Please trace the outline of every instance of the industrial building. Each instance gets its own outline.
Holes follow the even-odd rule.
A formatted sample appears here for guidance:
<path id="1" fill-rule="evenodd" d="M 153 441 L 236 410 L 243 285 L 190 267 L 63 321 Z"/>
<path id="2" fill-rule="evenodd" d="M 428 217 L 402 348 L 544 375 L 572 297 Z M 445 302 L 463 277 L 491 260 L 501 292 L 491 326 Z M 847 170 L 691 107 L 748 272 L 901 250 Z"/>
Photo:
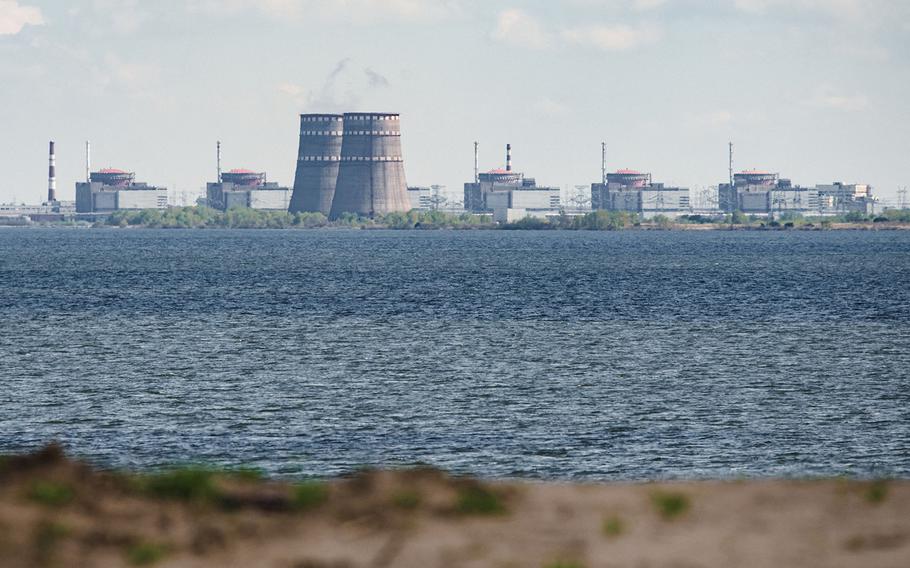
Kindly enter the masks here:
<path id="1" fill-rule="evenodd" d="M 591 206 L 593 210 L 617 211 L 635 213 L 646 219 L 661 215 L 672 218 L 687 214 L 691 211 L 689 189 L 678 187 L 668 187 L 661 183 L 653 183 L 651 174 L 626 169 L 604 174 L 602 183 L 591 184 Z"/>
<path id="2" fill-rule="evenodd" d="M 506 145 L 506 169 L 496 169 L 486 172 L 480 173 L 477 167 L 477 145 L 475 142 L 475 178 L 474 182 L 464 184 L 464 206 L 467 211 L 475 213 L 493 214 L 494 222 L 512 222 L 527 217 L 543 218 L 559 213 L 561 205 L 560 188 L 538 186 L 534 178 L 525 177 L 523 173 L 513 171 L 511 145 Z"/>
<path id="3" fill-rule="evenodd" d="M 408 187 L 408 193 L 410 210 L 427 211 L 434 209 L 434 197 L 432 188 L 428 187 Z"/>
<path id="4" fill-rule="evenodd" d="M 816 186 L 822 210 L 840 214 L 852 212 L 857 212 L 872 216 L 875 212 L 876 199 L 873 194 L 871 185 L 865 184 L 844 184 L 839 181 L 829 185 L 821 184 Z"/>
<path id="5" fill-rule="evenodd" d="M 858 212 L 864 214 L 874 214 L 876 201 L 872 193 L 872 187 L 865 184 L 845 184 L 838 182 L 828 185 L 818 185 L 813 188 L 794 186 L 789 179 L 780 178 L 778 174 L 760 171 L 745 171 L 733 175 L 734 184 L 720 184 L 718 192 L 720 210 L 728 213 L 736 211 L 751 215 L 775 217 L 788 213 L 810 216 L 830 216 L 852 212 Z"/>
<path id="6" fill-rule="evenodd" d="M 108 213 L 120 210 L 165 209 L 168 205 L 168 193 L 166 188 L 151 186 L 146 183 L 136 182 L 134 173 L 116 169 L 103 169 L 99 171 L 90 173 L 89 182 L 76 182 L 76 213 Z"/>
<path id="7" fill-rule="evenodd" d="M 720 209 L 728 214 L 737 211 L 751 215 L 776 217 L 785 213 L 802 214 L 820 214 L 821 204 L 817 190 L 793 185 L 789 179 L 780 178 L 779 174 L 755 170 L 751 170 L 733 174 L 733 184 L 721 184 L 718 189 L 718 200 Z"/>
<path id="8" fill-rule="evenodd" d="M 290 188 L 280 186 L 276 183 L 267 182 L 267 176 L 265 172 L 256 172 L 245 169 L 235 169 L 220 174 L 220 182 L 207 184 L 206 198 L 208 206 L 224 211 L 234 208 L 245 208 L 265 210 L 288 211 L 291 203 L 292 192 Z"/>

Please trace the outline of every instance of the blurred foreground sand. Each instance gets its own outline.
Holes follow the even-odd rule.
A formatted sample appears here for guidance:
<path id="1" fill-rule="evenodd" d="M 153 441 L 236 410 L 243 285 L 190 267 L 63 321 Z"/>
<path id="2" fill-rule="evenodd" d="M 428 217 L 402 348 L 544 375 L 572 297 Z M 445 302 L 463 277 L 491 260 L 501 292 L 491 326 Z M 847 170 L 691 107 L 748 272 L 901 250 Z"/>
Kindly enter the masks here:
<path id="1" fill-rule="evenodd" d="M 58 448 L 51 447 L 38 454 L 5 458 L 0 464 L 0 566 L 254 566 L 300 568 L 405 566 L 410 567 L 752 567 L 815 566 L 910 567 L 910 482 L 858 482 L 841 480 L 712 482 L 622 485 L 568 485 L 537 483 L 482 483 L 427 469 L 392 472 L 366 472 L 332 482 L 296 485 L 262 481 L 250 473 L 218 474 L 198 469 L 144 477 L 101 472 L 64 457 Z"/>

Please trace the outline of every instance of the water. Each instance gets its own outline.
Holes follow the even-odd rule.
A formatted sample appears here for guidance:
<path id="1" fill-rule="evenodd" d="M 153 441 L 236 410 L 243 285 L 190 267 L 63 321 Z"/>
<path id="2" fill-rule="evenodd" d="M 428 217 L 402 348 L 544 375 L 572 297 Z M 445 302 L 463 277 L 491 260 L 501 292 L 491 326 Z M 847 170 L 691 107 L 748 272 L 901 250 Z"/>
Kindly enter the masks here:
<path id="1" fill-rule="evenodd" d="M 0 452 L 23 451 L 58 438 L 74 453 L 111 467 L 145 468 L 190 461 L 259 467 L 276 477 L 332 476 L 363 465 L 434 464 L 453 471 L 496 477 L 602 480 L 758 476 L 910 476 L 910 232 L 621 232 L 99 231 L 0 229 Z"/>

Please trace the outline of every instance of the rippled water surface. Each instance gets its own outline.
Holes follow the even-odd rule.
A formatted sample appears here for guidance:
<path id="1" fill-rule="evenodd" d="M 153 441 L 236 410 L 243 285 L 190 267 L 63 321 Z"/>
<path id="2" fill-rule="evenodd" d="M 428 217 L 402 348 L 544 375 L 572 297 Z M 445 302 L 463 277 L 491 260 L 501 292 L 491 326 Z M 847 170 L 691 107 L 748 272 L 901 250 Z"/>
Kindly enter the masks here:
<path id="1" fill-rule="evenodd" d="M 592 480 L 809 475 L 910 476 L 910 232 L 621 232 L 118 231 L 0 229 L 0 452 L 21 451 L 58 438 L 75 453 L 109 466 L 141 468 L 188 461 L 254 466 L 278 476 L 334 475 L 365 464 L 394 465 L 422 462 L 486 476 Z"/>

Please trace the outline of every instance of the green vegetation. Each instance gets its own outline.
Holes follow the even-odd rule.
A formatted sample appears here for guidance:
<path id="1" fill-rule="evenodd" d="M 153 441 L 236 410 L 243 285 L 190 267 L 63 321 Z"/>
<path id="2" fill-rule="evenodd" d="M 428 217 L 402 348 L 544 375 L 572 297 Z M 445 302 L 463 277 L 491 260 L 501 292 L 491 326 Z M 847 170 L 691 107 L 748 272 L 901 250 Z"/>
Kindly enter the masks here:
<path id="1" fill-rule="evenodd" d="M 147 566 L 159 562 L 166 555 L 167 549 L 162 545 L 151 543 L 139 543 L 130 547 L 127 551 L 127 559 L 130 564 L 137 566 Z"/>
<path id="2" fill-rule="evenodd" d="M 867 501 L 872 504 L 880 504 L 886 499 L 888 492 L 888 483 L 884 480 L 875 480 L 866 489 L 864 496 Z"/>
<path id="3" fill-rule="evenodd" d="M 560 215 L 550 220 L 528 217 L 503 225 L 494 224 L 490 216 L 467 213 L 448 213 L 440 211 L 412 211 L 405 213 L 393 213 L 372 218 L 346 213 L 336 220 L 330 221 L 323 214 L 306 212 L 293 214 L 281 211 L 265 211 L 237 208 L 224 212 L 204 207 L 175 207 L 163 210 L 118 211 L 112 214 L 99 226 L 162 228 L 297 229 L 330 228 L 391 229 L 449 229 L 500 228 L 510 230 L 544 230 L 548 229 L 601 231 L 626 229 L 643 225 L 665 229 L 687 224 L 730 224 L 748 227 L 796 228 L 821 226 L 830 229 L 833 223 L 882 223 L 889 222 L 910 223 L 910 210 L 887 210 L 875 216 L 852 212 L 833 217 L 804 217 L 798 213 L 784 211 L 776 221 L 750 216 L 738 211 L 720 218 L 697 215 L 686 215 L 675 220 L 660 214 L 644 223 L 635 213 L 614 211 L 595 211 L 579 216 Z"/>
<path id="4" fill-rule="evenodd" d="M 680 516 L 689 510 L 690 506 L 690 500 L 686 495 L 676 492 L 661 492 L 652 493 L 652 500 L 660 515 L 666 520 L 672 520 Z"/>
<path id="5" fill-rule="evenodd" d="M 33 537 L 35 560 L 35 565 L 45 565 L 50 564 L 53 558 L 56 547 L 60 540 L 69 535 L 70 531 L 65 525 L 56 522 L 44 520 L 40 522 L 36 525 Z"/>
<path id="6" fill-rule="evenodd" d="M 619 536 L 625 532 L 625 524 L 618 516 L 613 516 L 604 520 L 602 527 L 603 533 L 608 537 L 614 538 Z"/>
<path id="7" fill-rule="evenodd" d="M 318 507 L 327 501 L 329 496 L 328 486 L 322 482 L 311 481 L 299 484 L 294 488 L 293 501 L 294 507 L 299 510 L 309 510 Z"/>
<path id="8" fill-rule="evenodd" d="M 453 214 L 436 211 L 413 211 L 406 213 L 393 213 L 373 219 L 352 214 L 343 214 L 338 220 L 330 221 L 321 213 L 304 212 L 293 214 L 281 211 L 265 211 L 242 208 L 235 208 L 224 212 L 204 207 L 181 207 L 162 210 L 116 211 L 103 222 L 102 226 L 188 229 L 193 228 L 268 229 L 287 229 L 298 228 L 307 229 L 327 227 L 344 228 L 382 228 L 401 229 L 424 228 L 469 228 L 480 227 L 491 223 L 490 217 L 467 214 Z"/>
<path id="9" fill-rule="evenodd" d="M 199 467 L 188 467 L 164 472 L 144 479 L 143 487 L 147 493 L 160 498 L 176 500 L 209 503 L 219 501 L 220 493 L 214 483 L 215 471 Z"/>
<path id="10" fill-rule="evenodd" d="M 420 495 L 418 492 L 411 490 L 403 490 L 393 495 L 393 502 L 396 507 L 403 509 L 416 509 L 420 504 L 422 500 Z"/>
<path id="11" fill-rule="evenodd" d="M 584 565 L 582 563 L 571 561 L 557 561 L 547 564 L 546 564 L 544 568 L 584 568 Z"/>
<path id="12" fill-rule="evenodd" d="M 31 487 L 27 495 L 31 500 L 43 505 L 51 507 L 59 507 L 70 503 L 73 499 L 75 494 L 73 490 L 70 486 L 48 481 L 37 481 Z"/>
<path id="13" fill-rule="evenodd" d="M 473 485 L 464 488 L 459 492 L 457 504 L 457 510 L 460 514 L 469 515 L 496 515 L 503 514 L 507 511 L 498 496 L 490 490 L 478 485 Z"/>

